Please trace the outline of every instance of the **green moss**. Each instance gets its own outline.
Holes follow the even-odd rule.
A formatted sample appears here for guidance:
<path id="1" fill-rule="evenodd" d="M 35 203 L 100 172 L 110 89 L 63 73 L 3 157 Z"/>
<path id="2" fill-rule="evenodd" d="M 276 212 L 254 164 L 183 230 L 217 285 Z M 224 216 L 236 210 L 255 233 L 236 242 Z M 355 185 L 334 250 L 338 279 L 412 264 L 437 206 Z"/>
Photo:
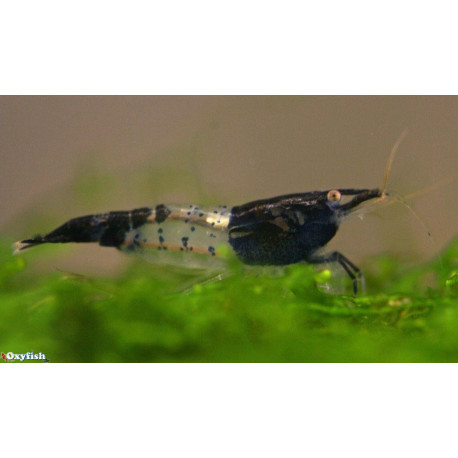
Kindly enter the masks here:
<path id="1" fill-rule="evenodd" d="M 239 362 L 458 362 L 458 240 L 443 253 L 442 260 L 409 269 L 403 268 L 393 258 L 383 257 L 373 260 L 364 268 L 370 294 L 358 297 L 324 294 L 315 283 L 328 281 L 330 273 L 326 271 L 317 274 L 312 267 L 305 265 L 288 266 L 281 274 L 274 275 L 254 269 L 247 270 L 231 258 L 228 262 L 230 275 L 214 282 L 197 282 L 190 277 L 190 273 L 169 270 L 165 272 L 141 261 L 135 262 L 121 277 L 109 279 L 89 279 L 57 273 L 49 273 L 31 277 L 26 266 L 27 256 L 12 256 L 8 244 L 0 245 L 0 351 L 17 353 L 42 352 L 53 362 L 169 362 L 192 361 Z M 425 288 L 425 278 L 435 277 L 435 287 Z"/>

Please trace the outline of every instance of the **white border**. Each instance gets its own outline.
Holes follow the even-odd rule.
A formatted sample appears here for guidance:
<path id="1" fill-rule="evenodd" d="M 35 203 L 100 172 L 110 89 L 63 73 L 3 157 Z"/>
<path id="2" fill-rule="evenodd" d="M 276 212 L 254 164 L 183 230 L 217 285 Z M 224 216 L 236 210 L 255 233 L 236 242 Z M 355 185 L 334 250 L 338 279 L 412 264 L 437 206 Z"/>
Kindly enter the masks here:
<path id="1" fill-rule="evenodd" d="M 44 449 L 47 456 L 72 456 L 249 457 L 308 456 L 319 457 L 350 456 L 355 457 L 456 456 L 455 421 L 457 404 L 456 389 L 456 365 L 344 364 L 178 364 L 34 365 L 4 365 L 2 373 L 4 399 L 0 424 L 4 439 L 3 449 L 10 448 L 5 456 L 24 456 Z"/>
<path id="2" fill-rule="evenodd" d="M 456 23 L 452 2 L 438 1 L 434 3 L 390 0 L 380 3 L 353 1 L 298 2 L 240 1 L 221 3 L 199 0 L 192 2 L 179 1 L 159 2 L 133 1 L 128 4 L 119 1 L 35 2 L 26 0 L 20 3 L 8 2 L 0 6 L 2 55 L 1 93 L 7 94 L 339 94 L 455 94 L 457 85 L 456 56 Z"/>

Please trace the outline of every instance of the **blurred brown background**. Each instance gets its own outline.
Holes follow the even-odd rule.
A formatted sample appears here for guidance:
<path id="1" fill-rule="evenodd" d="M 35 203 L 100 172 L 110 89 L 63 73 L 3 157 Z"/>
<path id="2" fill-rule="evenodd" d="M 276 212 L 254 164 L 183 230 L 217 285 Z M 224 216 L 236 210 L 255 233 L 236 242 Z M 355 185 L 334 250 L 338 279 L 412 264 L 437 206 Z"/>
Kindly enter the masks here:
<path id="1" fill-rule="evenodd" d="M 393 166 L 390 189 L 404 194 L 440 182 L 458 173 L 457 135 L 458 131 L 458 97 L 329 96 L 4 96 L 0 98 L 0 188 L 1 202 L 0 223 L 3 238 L 13 241 L 40 232 L 46 232 L 70 218 L 87 213 L 130 208 L 167 202 L 212 202 L 233 205 L 280 194 L 338 187 L 380 187 L 389 153 L 403 129 L 408 128 L 409 134 L 400 147 Z M 378 210 L 372 217 L 345 223 L 331 244 L 357 263 L 368 256 L 389 252 L 411 261 L 425 260 L 437 253 L 424 228 L 402 206 L 394 205 Z M 412 204 L 442 249 L 457 233 L 458 184 L 456 180 L 415 199 Z M 80 246 L 76 248 L 62 247 L 64 257 L 49 265 L 87 272 L 108 272 L 126 262 L 116 250 Z"/>

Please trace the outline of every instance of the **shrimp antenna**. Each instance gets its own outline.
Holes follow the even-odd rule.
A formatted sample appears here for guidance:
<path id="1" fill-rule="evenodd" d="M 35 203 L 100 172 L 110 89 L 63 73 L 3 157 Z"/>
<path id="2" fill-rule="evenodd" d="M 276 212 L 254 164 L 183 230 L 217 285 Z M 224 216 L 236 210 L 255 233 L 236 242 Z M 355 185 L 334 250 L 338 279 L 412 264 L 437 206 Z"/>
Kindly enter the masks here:
<path id="1" fill-rule="evenodd" d="M 403 196 L 394 196 L 398 199 L 400 197 L 402 198 L 402 203 L 406 205 L 406 201 L 409 201 L 415 198 L 423 195 L 433 191 L 447 185 L 457 179 L 458 174 L 456 174 L 445 178 L 436 183 L 412 192 Z M 392 205 L 396 200 L 392 200 L 386 202 L 378 208 L 383 208 L 387 206 Z M 380 198 L 382 199 L 378 199 L 379 202 L 385 199 Z"/>
<path id="2" fill-rule="evenodd" d="M 438 256 L 439 262 L 442 269 L 443 267 L 442 257 L 441 255 L 436 241 L 428 227 L 413 208 L 411 205 L 406 202 L 406 198 L 398 195 L 393 195 L 394 199 L 401 204 L 406 207 L 420 224 L 426 232 Z"/>
<path id="3" fill-rule="evenodd" d="M 391 194 L 392 199 L 387 200 L 388 196 L 386 191 L 391 170 L 394 158 L 402 142 L 408 134 L 408 130 L 406 127 L 395 143 L 390 153 L 381 186 L 381 196 L 369 204 L 366 208 L 362 208 L 354 212 L 357 215 L 383 202 L 382 208 L 397 202 L 406 207 L 420 224 L 426 232 L 432 243 L 437 253 L 438 249 L 437 243 L 425 223 L 407 201 L 408 200 L 436 189 L 447 184 L 455 179 L 457 175 L 449 177 L 435 184 L 413 192 L 405 196 L 401 196 L 397 194 Z M 439 260 L 442 266 L 442 260 L 439 253 Z"/>
<path id="4" fill-rule="evenodd" d="M 389 201 L 384 203 L 380 208 L 388 206 L 396 202 L 398 202 L 407 208 L 412 214 L 420 223 L 426 232 L 432 243 L 438 255 L 440 265 L 443 267 L 442 257 L 438 249 L 437 243 L 427 226 L 424 222 L 419 216 L 413 208 L 407 201 L 435 190 L 450 183 L 454 181 L 458 177 L 457 173 L 444 179 L 432 185 L 423 188 L 408 194 L 404 196 L 397 195 L 393 195 L 394 200 Z"/>
<path id="5" fill-rule="evenodd" d="M 395 155 L 398 150 L 400 145 L 407 135 L 408 133 L 408 128 L 406 128 L 401 134 L 395 143 L 390 153 L 382 183 L 381 189 L 382 199 L 386 196 L 386 189 L 392 165 Z"/>
<path id="6" fill-rule="evenodd" d="M 404 196 L 403 197 L 404 200 L 410 200 L 414 198 L 433 191 L 454 181 L 458 176 L 458 174 L 456 174 L 451 176 L 447 177 L 440 181 L 436 183 L 418 190 L 408 194 Z"/>
<path id="7" fill-rule="evenodd" d="M 396 141 L 390 153 L 387 163 L 380 190 L 380 197 L 372 201 L 366 208 L 370 208 L 379 204 L 384 201 L 387 206 L 388 205 L 394 202 L 392 201 L 386 202 L 388 195 L 386 192 L 386 190 L 394 158 L 402 142 L 408 134 L 408 128 L 406 128 L 401 134 Z M 354 214 L 360 214 L 362 211 L 355 211 Z"/>

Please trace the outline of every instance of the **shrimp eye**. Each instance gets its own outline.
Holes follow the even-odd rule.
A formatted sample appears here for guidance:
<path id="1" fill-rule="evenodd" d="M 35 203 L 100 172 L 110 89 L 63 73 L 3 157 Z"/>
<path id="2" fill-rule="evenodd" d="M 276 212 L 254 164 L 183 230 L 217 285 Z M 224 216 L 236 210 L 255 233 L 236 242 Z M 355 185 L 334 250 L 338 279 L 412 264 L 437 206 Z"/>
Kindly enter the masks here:
<path id="1" fill-rule="evenodd" d="M 341 200 L 341 193 L 337 190 L 330 190 L 327 195 L 327 199 L 332 202 L 337 202 Z"/>

